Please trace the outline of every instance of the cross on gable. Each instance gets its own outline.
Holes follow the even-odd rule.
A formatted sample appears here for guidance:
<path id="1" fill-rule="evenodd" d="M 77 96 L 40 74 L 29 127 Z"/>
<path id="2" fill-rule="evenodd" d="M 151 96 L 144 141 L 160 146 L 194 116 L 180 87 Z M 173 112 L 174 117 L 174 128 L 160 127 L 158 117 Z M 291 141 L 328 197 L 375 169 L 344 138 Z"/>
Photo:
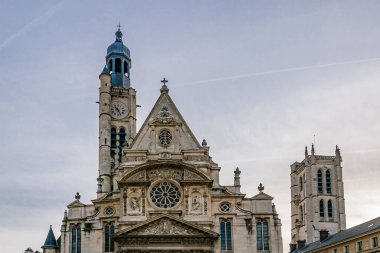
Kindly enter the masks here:
<path id="1" fill-rule="evenodd" d="M 167 81 L 164 77 L 161 81 L 165 86 L 166 84 L 168 81 L 168 79 Z"/>

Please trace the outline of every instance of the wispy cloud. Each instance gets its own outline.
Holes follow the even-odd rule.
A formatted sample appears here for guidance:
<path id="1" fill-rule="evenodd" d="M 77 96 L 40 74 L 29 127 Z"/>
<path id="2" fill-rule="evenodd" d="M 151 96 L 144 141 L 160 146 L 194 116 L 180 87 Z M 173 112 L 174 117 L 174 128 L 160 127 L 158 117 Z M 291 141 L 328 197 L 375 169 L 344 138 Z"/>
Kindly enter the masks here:
<path id="1" fill-rule="evenodd" d="M 380 57 L 376 57 L 374 58 L 370 58 L 354 60 L 329 63 L 313 65 L 305 66 L 301 66 L 281 69 L 258 72 L 247 73 L 238 75 L 234 75 L 210 79 L 203 80 L 192 82 L 182 84 L 181 86 L 185 86 L 198 85 L 202 84 L 215 82 L 229 80 L 233 80 L 247 78 L 251 77 L 268 75 L 288 72 L 308 70 L 311 69 L 315 69 L 332 67 L 341 65 L 352 64 L 358 64 L 363 63 L 380 61 Z"/>
<path id="2" fill-rule="evenodd" d="M 0 43 L 0 50 L 3 50 L 8 45 L 12 42 L 26 33 L 36 27 L 44 21 L 53 16 L 56 12 L 63 4 L 65 0 L 62 0 L 56 4 L 51 7 L 46 11 L 40 15 L 35 17 L 32 21 L 26 24 L 20 29 L 1 42 Z"/>

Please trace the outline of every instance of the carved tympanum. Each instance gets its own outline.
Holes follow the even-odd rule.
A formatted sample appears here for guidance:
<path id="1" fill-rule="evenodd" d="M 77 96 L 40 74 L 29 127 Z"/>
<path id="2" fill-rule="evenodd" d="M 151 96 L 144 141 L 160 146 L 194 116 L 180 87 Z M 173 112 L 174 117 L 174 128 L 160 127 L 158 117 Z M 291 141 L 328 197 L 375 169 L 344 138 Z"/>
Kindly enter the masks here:
<path id="1" fill-rule="evenodd" d="M 147 225 L 147 226 L 132 232 L 131 231 L 131 235 L 200 235 L 201 233 L 190 227 L 187 227 L 183 225 L 166 218 L 164 218 L 152 223 Z"/>

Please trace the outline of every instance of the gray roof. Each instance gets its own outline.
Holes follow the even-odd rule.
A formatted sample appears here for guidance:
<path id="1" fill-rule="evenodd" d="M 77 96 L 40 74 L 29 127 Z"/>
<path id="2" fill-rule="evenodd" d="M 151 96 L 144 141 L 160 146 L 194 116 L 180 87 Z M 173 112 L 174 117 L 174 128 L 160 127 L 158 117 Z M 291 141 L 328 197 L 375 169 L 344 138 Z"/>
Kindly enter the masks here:
<path id="1" fill-rule="evenodd" d="M 308 252 L 323 248 L 349 239 L 366 233 L 371 231 L 380 229 L 380 217 L 378 217 L 374 219 L 358 225 L 349 229 L 339 232 L 330 236 L 322 242 L 318 241 L 307 245 L 301 249 L 295 252 L 303 253 L 304 252 Z"/>

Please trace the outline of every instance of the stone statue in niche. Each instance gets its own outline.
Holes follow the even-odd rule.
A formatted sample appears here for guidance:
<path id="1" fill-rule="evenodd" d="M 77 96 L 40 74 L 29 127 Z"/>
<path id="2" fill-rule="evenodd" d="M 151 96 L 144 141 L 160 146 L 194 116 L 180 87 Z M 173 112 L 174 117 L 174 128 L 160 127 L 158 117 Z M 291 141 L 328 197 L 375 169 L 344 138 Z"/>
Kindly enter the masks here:
<path id="1" fill-rule="evenodd" d="M 140 202 L 138 198 L 137 197 L 134 197 L 130 198 L 130 205 L 131 211 L 140 211 L 140 205 L 139 201 Z"/>
<path id="2" fill-rule="evenodd" d="M 192 203 L 191 208 L 192 206 L 192 211 L 201 211 L 202 207 L 201 198 L 199 196 L 196 196 L 192 197 Z"/>

